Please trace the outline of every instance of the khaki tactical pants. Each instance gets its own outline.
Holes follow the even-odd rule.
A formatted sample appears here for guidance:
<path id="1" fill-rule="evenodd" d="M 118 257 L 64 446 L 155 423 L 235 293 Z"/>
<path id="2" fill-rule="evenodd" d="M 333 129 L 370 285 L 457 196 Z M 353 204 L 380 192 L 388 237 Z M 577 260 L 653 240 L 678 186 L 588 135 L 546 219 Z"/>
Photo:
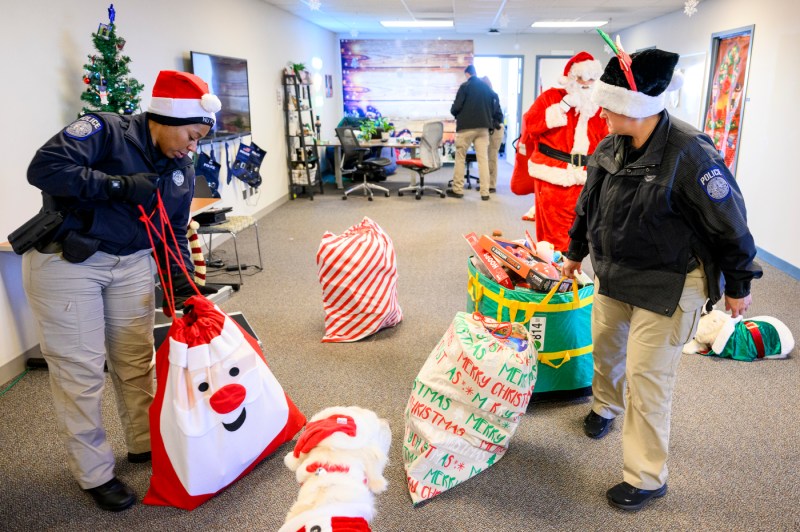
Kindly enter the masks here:
<path id="1" fill-rule="evenodd" d="M 452 190 L 456 193 L 463 193 L 465 177 L 465 166 L 466 154 L 470 146 L 474 144 L 479 173 L 480 185 L 480 192 L 481 196 L 489 196 L 490 181 L 488 161 L 489 135 L 488 128 L 477 128 L 460 130 L 456 132 L 454 169 Z"/>
<path id="2" fill-rule="evenodd" d="M 497 168 L 500 148 L 502 144 L 504 133 L 504 128 L 502 127 L 497 129 L 490 135 L 490 139 L 488 153 L 488 167 L 490 178 L 490 188 L 496 188 L 497 184 Z"/>
<path id="3" fill-rule="evenodd" d="M 38 322 L 42 352 L 47 362 L 59 435 L 66 445 L 69 467 L 82 489 L 100 486 L 114 477 L 114 455 L 107 441 L 101 418 L 101 399 L 105 381 L 104 364 L 107 360 L 129 453 L 150 451 L 148 410 L 153 398 L 154 263 L 148 249 L 128 256 L 117 256 L 97 252 L 83 263 L 75 264 L 65 261 L 59 253 L 44 254 L 32 249 L 23 256 L 23 283 L 33 313 Z"/>
<path id="4" fill-rule="evenodd" d="M 614 418 L 625 412 L 622 435 L 623 447 L 623 480 L 637 488 L 651 490 L 661 487 L 666 481 L 672 395 L 683 345 L 694 336 L 703 305 L 707 297 L 705 276 L 701 266 L 688 274 L 678 307 L 671 318 L 600 295 L 597 283 L 592 315 L 592 331 L 594 347 L 593 411 L 604 418 Z"/>

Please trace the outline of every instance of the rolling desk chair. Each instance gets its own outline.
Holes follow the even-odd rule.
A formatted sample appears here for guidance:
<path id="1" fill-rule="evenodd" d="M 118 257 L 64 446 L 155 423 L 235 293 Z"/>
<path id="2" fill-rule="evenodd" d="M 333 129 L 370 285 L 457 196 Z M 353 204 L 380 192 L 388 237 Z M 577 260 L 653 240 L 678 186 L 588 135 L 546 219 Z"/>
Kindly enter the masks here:
<path id="1" fill-rule="evenodd" d="M 403 196 L 403 192 L 408 191 L 414 191 L 415 195 L 415 199 L 420 200 L 425 189 L 437 192 L 442 198 L 446 197 L 444 191 L 436 187 L 424 184 L 424 176 L 442 167 L 442 160 L 439 148 L 443 135 L 443 122 L 429 122 L 424 125 L 421 139 L 419 144 L 420 158 L 414 159 L 398 160 L 397 164 L 408 168 L 418 173 L 419 179 L 418 184 L 400 188 L 398 191 L 398 196 Z"/>
<path id="2" fill-rule="evenodd" d="M 352 191 L 363 190 L 369 201 L 373 201 L 373 190 L 383 191 L 385 197 L 389 197 L 389 190 L 385 188 L 368 182 L 368 177 L 383 167 L 390 165 L 391 161 L 387 158 L 379 157 L 364 159 L 365 154 L 370 152 L 369 148 L 360 146 L 353 130 L 347 127 L 335 128 L 342 150 L 342 174 L 361 175 L 363 182 L 343 192 L 342 200 L 346 200 Z M 355 164 L 354 168 L 347 169 L 347 165 Z"/>

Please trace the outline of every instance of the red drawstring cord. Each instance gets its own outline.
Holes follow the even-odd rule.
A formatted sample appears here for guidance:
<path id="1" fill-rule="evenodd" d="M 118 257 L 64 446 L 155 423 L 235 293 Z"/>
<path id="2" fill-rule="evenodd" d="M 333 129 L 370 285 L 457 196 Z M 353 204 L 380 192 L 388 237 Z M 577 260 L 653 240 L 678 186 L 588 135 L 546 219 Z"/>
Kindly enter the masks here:
<path id="1" fill-rule="evenodd" d="M 489 331 L 492 336 L 499 339 L 507 339 L 514 336 L 512 323 L 508 322 L 498 322 L 489 318 L 478 312 L 475 311 L 471 314 L 473 319 L 483 324 L 485 328 Z"/>
<path id="2" fill-rule="evenodd" d="M 144 223 L 153 252 L 158 258 L 153 233 L 164 244 L 165 256 L 165 264 L 163 270 L 159 260 L 155 260 L 159 277 L 168 306 L 173 316 L 175 315 L 175 302 L 169 257 L 171 256 L 187 279 L 197 295 L 202 295 L 191 277 L 181 257 L 174 252 L 165 238 L 166 234 L 165 225 L 168 229 L 176 251 L 179 247 L 172 226 L 166 223 L 168 216 L 160 192 L 157 191 L 157 205 L 149 216 L 141 205 L 138 206 L 141 213 L 139 220 Z M 151 219 L 158 211 L 161 228 L 160 233 Z"/>

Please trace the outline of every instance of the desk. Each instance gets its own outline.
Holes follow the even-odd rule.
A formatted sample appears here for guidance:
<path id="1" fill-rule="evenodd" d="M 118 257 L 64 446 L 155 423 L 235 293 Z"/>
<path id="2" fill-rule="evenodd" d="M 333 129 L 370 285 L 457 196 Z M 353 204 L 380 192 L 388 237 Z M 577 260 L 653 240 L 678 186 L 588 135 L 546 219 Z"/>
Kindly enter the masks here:
<path id="1" fill-rule="evenodd" d="M 363 148 L 383 148 L 387 147 L 394 148 L 405 148 L 415 150 L 420 146 L 417 142 L 401 142 L 396 138 L 391 138 L 384 142 L 381 140 L 359 141 L 359 145 Z M 342 158 L 342 154 L 341 145 L 337 139 L 325 144 L 319 144 L 320 149 L 327 146 L 334 146 L 334 168 L 336 184 L 337 189 L 343 189 L 341 168 Z"/>

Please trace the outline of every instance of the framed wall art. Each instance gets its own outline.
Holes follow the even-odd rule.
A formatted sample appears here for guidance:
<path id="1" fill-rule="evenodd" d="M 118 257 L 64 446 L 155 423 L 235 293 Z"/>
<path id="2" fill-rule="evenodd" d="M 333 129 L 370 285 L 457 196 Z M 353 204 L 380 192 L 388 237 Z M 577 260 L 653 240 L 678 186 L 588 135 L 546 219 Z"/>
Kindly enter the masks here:
<path id="1" fill-rule="evenodd" d="M 711 137 L 729 169 L 735 175 L 742 128 L 742 120 L 747 91 L 747 81 L 753 41 L 754 25 L 733 30 L 712 34 L 710 69 L 706 100 L 706 107 L 702 130 Z"/>

